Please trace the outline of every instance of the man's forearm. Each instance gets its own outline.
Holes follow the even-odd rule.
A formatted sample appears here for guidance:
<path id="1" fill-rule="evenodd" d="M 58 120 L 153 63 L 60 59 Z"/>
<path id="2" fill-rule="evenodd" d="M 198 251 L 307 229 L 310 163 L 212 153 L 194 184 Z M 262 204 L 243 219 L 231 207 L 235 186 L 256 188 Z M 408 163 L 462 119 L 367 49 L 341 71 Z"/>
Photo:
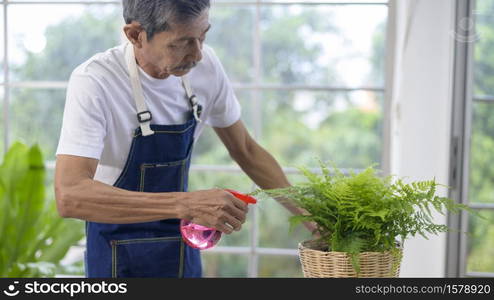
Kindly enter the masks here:
<path id="1" fill-rule="evenodd" d="M 234 157 L 234 158 L 245 173 L 262 189 L 270 189 L 288 187 L 291 185 L 281 167 L 272 155 L 260 146 L 256 144 L 256 145 L 252 147 L 249 153 L 240 157 Z M 290 199 L 284 198 L 276 198 L 277 201 L 293 214 L 297 215 L 304 212 L 301 208 L 297 207 Z"/>
<path id="2" fill-rule="evenodd" d="M 282 170 L 280 166 L 271 154 L 270 154 L 260 146 L 255 146 L 249 154 L 235 159 L 244 172 L 262 189 L 269 189 L 287 187 L 291 185 Z"/>
<path id="3" fill-rule="evenodd" d="M 180 197 L 185 197 L 187 193 L 146 193 L 129 191 L 111 186 L 91 179 L 86 179 L 74 185 L 67 186 L 57 191 L 57 202 L 60 214 L 64 217 L 76 218 L 88 221 L 118 224 L 146 222 L 172 218 L 180 218 L 181 213 L 178 208 L 177 202 Z"/>

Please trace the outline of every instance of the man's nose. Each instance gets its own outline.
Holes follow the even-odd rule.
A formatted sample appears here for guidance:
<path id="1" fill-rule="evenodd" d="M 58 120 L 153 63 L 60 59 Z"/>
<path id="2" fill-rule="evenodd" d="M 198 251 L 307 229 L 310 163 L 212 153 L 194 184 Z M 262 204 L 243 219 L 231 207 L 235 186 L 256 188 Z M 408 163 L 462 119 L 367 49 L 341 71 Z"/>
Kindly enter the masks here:
<path id="1" fill-rule="evenodd" d="M 194 62 L 199 62 L 202 58 L 202 43 L 200 40 L 196 39 L 193 44 L 191 51 L 189 55 Z"/>

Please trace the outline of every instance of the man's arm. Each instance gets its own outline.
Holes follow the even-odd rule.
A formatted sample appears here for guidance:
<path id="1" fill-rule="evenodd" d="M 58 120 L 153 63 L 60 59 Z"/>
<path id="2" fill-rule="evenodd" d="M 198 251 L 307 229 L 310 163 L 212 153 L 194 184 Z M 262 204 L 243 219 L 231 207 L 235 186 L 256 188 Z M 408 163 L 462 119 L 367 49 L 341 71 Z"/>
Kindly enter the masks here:
<path id="1" fill-rule="evenodd" d="M 202 225 L 215 228 L 227 234 L 231 233 L 232 229 L 224 223 L 228 223 L 235 230 L 240 230 L 241 224 L 245 222 L 245 214 L 247 210 L 247 205 L 227 192 L 219 189 L 206 190 L 193 192 L 147 193 L 130 191 L 118 188 L 93 180 L 98 162 L 99 160 L 69 155 L 57 155 L 55 178 L 55 191 L 58 211 L 62 217 L 82 219 L 88 221 L 119 224 L 145 222 L 172 218 L 187 219 Z"/>
<path id="2" fill-rule="evenodd" d="M 228 150 L 231 157 L 238 163 L 241 168 L 257 185 L 263 189 L 268 189 L 289 187 L 290 184 L 277 161 L 251 137 L 241 119 L 229 127 L 223 128 L 213 128 Z M 292 213 L 296 215 L 306 212 L 287 199 L 275 199 Z M 305 224 L 311 232 L 315 227 Z"/>

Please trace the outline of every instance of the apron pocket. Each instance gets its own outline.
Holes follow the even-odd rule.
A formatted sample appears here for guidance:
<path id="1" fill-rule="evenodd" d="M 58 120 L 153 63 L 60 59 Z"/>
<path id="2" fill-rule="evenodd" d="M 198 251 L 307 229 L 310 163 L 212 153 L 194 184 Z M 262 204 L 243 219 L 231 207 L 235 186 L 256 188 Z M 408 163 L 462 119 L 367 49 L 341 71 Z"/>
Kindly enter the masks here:
<path id="1" fill-rule="evenodd" d="M 184 246 L 181 237 L 166 237 L 118 240 L 111 241 L 112 251 L 112 277 L 183 277 Z"/>
<path id="2" fill-rule="evenodd" d="M 178 161 L 165 163 L 152 163 L 154 164 L 146 163 L 141 165 L 140 170 L 140 176 L 139 191 L 146 192 L 179 192 L 184 191 L 186 182 L 187 168 L 187 159 Z"/>

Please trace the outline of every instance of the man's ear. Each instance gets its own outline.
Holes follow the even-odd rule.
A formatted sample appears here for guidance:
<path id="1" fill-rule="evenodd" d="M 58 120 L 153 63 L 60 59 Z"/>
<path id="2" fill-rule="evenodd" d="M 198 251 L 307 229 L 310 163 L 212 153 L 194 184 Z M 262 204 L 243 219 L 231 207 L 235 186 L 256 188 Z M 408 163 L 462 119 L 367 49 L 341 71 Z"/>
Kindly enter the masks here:
<path id="1" fill-rule="evenodd" d="M 143 29 L 139 22 L 135 21 L 132 21 L 132 23 L 124 25 L 123 29 L 125 34 L 127 38 L 130 42 L 131 43 L 138 48 L 141 48 L 144 40 L 146 39 L 146 33 Z"/>

